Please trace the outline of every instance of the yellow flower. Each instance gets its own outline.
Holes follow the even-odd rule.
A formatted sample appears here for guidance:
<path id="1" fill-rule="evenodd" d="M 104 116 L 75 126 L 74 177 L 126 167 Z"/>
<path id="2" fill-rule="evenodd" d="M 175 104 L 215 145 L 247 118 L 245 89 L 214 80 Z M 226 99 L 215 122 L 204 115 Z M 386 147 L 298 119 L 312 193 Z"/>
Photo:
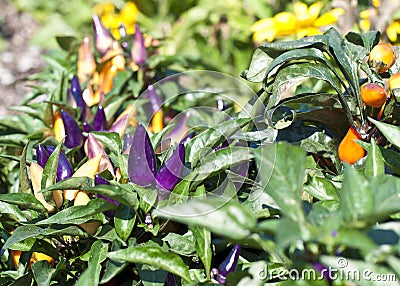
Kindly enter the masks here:
<path id="1" fill-rule="evenodd" d="M 400 34 L 400 19 L 397 19 L 394 21 L 387 27 L 386 32 L 387 35 L 389 40 L 392 42 L 396 42 L 398 38 L 398 34 Z"/>
<path id="2" fill-rule="evenodd" d="M 338 17 L 344 14 L 344 10 L 341 8 L 335 8 L 321 15 L 320 14 L 323 4 L 323 3 L 319 1 L 308 7 L 305 3 L 299 2 L 294 3 L 293 8 L 294 13 L 286 12 L 281 12 L 277 14 L 272 18 L 261 19 L 252 25 L 251 30 L 253 33 L 253 40 L 256 42 L 261 42 L 265 40 L 270 42 L 277 38 L 285 36 L 294 35 L 298 38 L 314 35 L 322 33 L 319 28 L 328 25 L 336 23 L 338 19 Z"/>
<path id="3" fill-rule="evenodd" d="M 135 25 L 139 12 L 136 6 L 133 2 L 127 2 L 123 8 L 116 14 L 116 8 L 113 3 L 109 2 L 99 4 L 94 7 L 94 11 L 101 19 L 105 27 L 109 29 L 116 40 L 120 39 L 119 27 L 121 24 L 125 27 L 127 34 L 133 34 L 135 30 Z"/>

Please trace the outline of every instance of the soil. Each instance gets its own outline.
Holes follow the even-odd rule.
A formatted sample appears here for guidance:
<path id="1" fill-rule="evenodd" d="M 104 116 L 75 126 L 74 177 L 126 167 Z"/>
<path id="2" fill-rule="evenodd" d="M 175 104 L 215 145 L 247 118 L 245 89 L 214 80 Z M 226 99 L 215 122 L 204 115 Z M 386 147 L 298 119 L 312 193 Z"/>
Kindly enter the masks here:
<path id="1" fill-rule="evenodd" d="M 11 1 L 4 0 L 0 0 L 0 37 L 7 42 L 5 49 L 0 50 L 0 117 L 14 113 L 14 111 L 7 109 L 11 106 L 19 104 L 29 89 L 29 82 L 22 80 L 30 75 L 38 72 L 45 65 L 40 55 L 43 51 L 39 47 L 31 45 L 30 41 L 39 25 L 30 14 L 17 11 Z"/>

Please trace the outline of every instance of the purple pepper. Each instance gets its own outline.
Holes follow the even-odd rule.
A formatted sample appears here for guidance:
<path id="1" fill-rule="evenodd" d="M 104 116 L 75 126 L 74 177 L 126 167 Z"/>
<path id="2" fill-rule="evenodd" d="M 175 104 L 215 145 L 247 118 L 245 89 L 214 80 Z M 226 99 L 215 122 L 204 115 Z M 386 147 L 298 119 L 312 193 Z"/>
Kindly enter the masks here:
<path id="1" fill-rule="evenodd" d="M 102 155 L 107 155 L 99 141 L 95 138 L 93 134 L 89 133 L 88 135 L 87 142 L 87 153 L 88 159 L 91 159 L 101 154 Z"/>
<path id="2" fill-rule="evenodd" d="M 128 173 L 130 181 L 135 184 L 142 186 L 145 186 L 153 184 L 155 179 L 156 173 L 156 160 L 154 151 L 149 137 L 147 133 L 145 128 L 140 124 L 137 128 L 134 135 L 132 145 L 129 153 L 128 160 Z"/>
<path id="3" fill-rule="evenodd" d="M 77 123 L 73 117 L 67 112 L 63 110 L 61 110 L 61 115 L 64 125 L 66 136 L 65 140 L 64 145 L 69 148 L 74 148 L 78 146 L 82 143 L 82 134 L 80 129 Z"/>
<path id="4" fill-rule="evenodd" d="M 86 114 L 86 104 L 83 99 L 82 94 L 82 93 L 78 77 L 74 75 L 71 81 L 71 89 L 70 89 L 75 100 L 77 107 L 81 107 L 81 111 L 80 120 L 82 120 L 85 118 Z"/>
<path id="5" fill-rule="evenodd" d="M 93 126 L 89 123 L 88 122 L 84 122 L 83 125 L 83 130 L 88 133 L 92 131 L 95 131 Z"/>
<path id="6" fill-rule="evenodd" d="M 94 178 L 95 186 L 102 185 L 112 185 L 107 180 L 100 176 L 101 175 L 96 174 Z M 106 196 L 98 194 L 97 197 L 100 198 L 101 198 L 117 206 L 121 203 Z M 114 217 L 115 213 L 115 211 L 113 210 L 108 210 L 103 213 L 109 217 Z"/>
<path id="7" fill-rule="evenodd" d="M 93 127 L 95 131 L 102 131 L 106 129 L 106 118 L 104 109 L 101 105 L 99 106 L 93 121 Z"/>
<path id="8" fill-rule="evenodd" d="M 136 65 L 141 66 L 145 64 L 147 59 L 147 52 L 144 44 L 144 40 L 143 35 L 138 25 L 136 23 L 132 48 L 131 53 L 131 58 Z"/>
<path id="9" fill-rule="evenodd" d="M 241 248 L 239 244 L 236 244 L 232 249 L 228 256 L 227 257 L 219 266 L 218 272 L 217 279 L 219 283 L 225 285 L 226 281 L 226 277 L 231 273 L 234 272 L 237 265 L 238 260 L 240 251 Z"/>
<path id="10" fill-rule="evenodd" d="M 127 114 L 123 115 L 118 121 L 114 122 L 110 128 L 109 127 L 109 132 L 116 132 L 120 134 L 120 138 L 121 137 L 125 134 L 125 131 L 128 125 L 129 121 L 129 115 Z"/>
<path id="11" fill-rule="evenodd" d="M 194 137 L 196 136 L 196 132 L 194 131 L 189 133 L 179 142 L 185 145 Z"/>
<path id="12" fill-rule="evenodd" d="M 102 54 L 104 54 L 112 47 L 113 39 L 112 35 L 110 33 L 104 26 L 101 20 L 98 15 L 93 15 L 92 19 L 93 19 L 94 36 L 95 44 L 96 49 Z"/>
<path id="13" fill-rule="evenodd" d="M 43 145 L 39 144 L 38 145 L 36 149 L 37 159 L 37 163 L 43 168 L 44 168 L 49 158 L 49 155 L 47 151 Z"/>
<path id="14" fill-rule="evenodd" d="M 73 173 L 73 169 L 71 164 L 65 155 L 61 152 L 60 152 L 57 169 L 57 181 L 61 181 L 68 178 L 72 177 Z M 47 145 L 46 147 L 45 145 L 46 151 L 47 151 L 49 156 L 54 152 L 55 148 L 54 146 Z"/>
<path id="15" fill-rule="evenodd" d="M 156 176 L 157 187 L 162 190 L 168 191 L 172 191 L 181 179 L 180 176 L 184 168 L 185 150 L 184 144 L 180 143 L 169 159 L 165 163 L 159 170 Z"/>
<path id="16" fill-rule="evenodd" d="M 177 285 L 174 275 L 170 273 L 168 273 L 165 283 L 165 286 L 177 286 Z"/>
<path id="17" fill-rule="evenodd" d="M 223 111 L 227 109 L 227 105 L 225 101 L 223 99 L 219 98 L 217 100 L 217 108 L 219 111 Z"/>

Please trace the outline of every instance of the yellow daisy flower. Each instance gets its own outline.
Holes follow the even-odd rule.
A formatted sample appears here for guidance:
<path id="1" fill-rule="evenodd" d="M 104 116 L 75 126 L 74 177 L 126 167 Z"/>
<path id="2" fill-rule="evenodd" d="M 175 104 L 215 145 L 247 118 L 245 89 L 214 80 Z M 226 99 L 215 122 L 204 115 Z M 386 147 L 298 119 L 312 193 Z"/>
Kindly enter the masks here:
<path id="1" fill-rule="evenodd" d="M 127 2 L 123 8 L 117 14 L 115 5 L 109 1 L 105 3 L 99 4 L 94 7 L 94 11 L 101 19 L 105 27 L 110 30 L 112 34 L 115 39 L 120 39 L 119 27 L 121 24 L 125 27 L 127 34 L 133 34 L 135 30 L 135 25 L 139 12 L 136 6 L 133 2 Z"/>
<path id="2" fill-rule="evenodd" d="M 321 15 L 320 14 L 323 4 L 323 3 L 319 1 L 308 7 L 305 3 L 299 2 L 294 3 L 293 8 L 293 13 L 289 12 L 282 12 L 277 14 L 271 18 L 261 19 L 252 25 L 251 30 L 254 34 L 252 39 L 256 42 L 261 42 L 265 40 L 270 42 L 280 37 L 293 35 L 299 38 L 323 33 L 318 28 L 336 23 L 339 17 L 344 14 L 344 10 L 341 8 L 335 8 Z"/>

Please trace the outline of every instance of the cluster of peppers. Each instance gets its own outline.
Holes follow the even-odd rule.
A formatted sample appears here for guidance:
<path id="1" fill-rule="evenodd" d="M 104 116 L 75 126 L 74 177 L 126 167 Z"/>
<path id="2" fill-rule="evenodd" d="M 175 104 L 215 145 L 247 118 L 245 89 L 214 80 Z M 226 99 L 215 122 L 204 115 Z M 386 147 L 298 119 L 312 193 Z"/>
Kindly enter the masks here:
<path id="1" fill-rule="evenodd" d="M 360 89 L 360 95 L 364 106 L 362 112 L 366 113 L 371 117 L 380 120 L 382 117 L 385 107 L 389 101 L 394 100 L 394 90 L 400 88 L 400 73 L 395 73 L 389 77 L 388 83 L 390 96 L 382 84 L 374 81 L 368 82 L 362 85 Z M 338 147 L 338 154 L 341 161 L 346 162 L 353 165 L 365 156 L 365 149 L 354 140 L 370 140 L 374 133 L 368 134 L 368 132 L 372 130 L 371 126 L 364 124 L 353 124 L 348 130 L 345 136 L 340 143 Z M 369 66 L 382 76 L 386 75 L 387 71 L 393 66 L 396 60 L 396 55 L 393 49 L 393 47 L 388 44 L 380 43 L 373 48 L 370 53 L 368 59 Z"/>
<path id="2" fill-rule="evenodd" d="M 192 133 L 185 136 L 188 114 L 182 119 L 168 135 L 170 141 L 178 143 L 176 148 L 162 166 L 157 169 L 157 159 L 147 129 L 141 124 L 137 124 L 135 116 L 135 107 L 130 106 L 120 114 L 113 124 L 109 125 L 105 110 L 102 105 L 105 95 L 112 90 L 114 78 L 118 72 L 126 68 L 126 64 L 122 49 L 128 50 L 128 44 L 123 41 L 122 46 L 111 35 L 101 22 L 99 17 L 93 16 L 95 48 L 101 54 L 102 69 L 98 73 L 96 69 L 96 63 L 89 36 L 85 36 L 80 47 L 77 66 L 78 74 L 72 77 L 67 93 L 68 104 L 79 111 L 76 119 L 69 109 L 57 109 L 53 115 L 53 135 L 56 140 L 63 143 L 59 146 L 37 144 L 36 151 L 36 162 L 32 162 L 30 166 L 30 174 L 35 197 L 43 204 L 49 213 L 55 212 L 62 207 L 65 201 L 73 201 L 74 206 L 87 205 L 92 198 L 86 192 L 78 190 L 54 190 L 49 194 L 41 192 L 43 171 L 53 153 L 57 150 L 58 162 L 55 183 L 73 177 L 88 177 L 94 180 L 95 185 L 109 185 L 110 181 L 104 178 L 100 174 L 107 170 L 117 181 L 121 179 L 121 171 L 114 166 L 102 144 L 91 132 L 116 132 L 123 140 L 122 153 L 128 155 L 127 170 L 129 181 L 139 186 L 157 189 L 159 201 L 167 199 L 169 194 L 180 181 L 185 169 L 185 145 L 196 134 Z M 149 102 L 144 108 L 153 115 L 148 130 L 155 133 L 161 131 L 164 127 L 163 122 L 162 103 L 153 86 L 149 85 L 146 96 Z M 145 64 L 147 57 L 144 37 L 137 25 L 131 50 L 131 59 L 129 66 L 134 70 L 138 70 Z M 240 245 L 235 245 L 230 253 L 217 269 L 213 269 L 211 275 L 221 284 L 225 284 L 227 275 L 235 270 L 240 252 Z M 63 148 L 67 152 L 84 152 L 88 160 L 75 171 L 72 163 L 64 153 Z M 96 221 L 79 224 L 90 235 L 95 234 L 101 222 Z M 100 195 L 95 195 L 118 206 L 119 201 Z M 133 136 L 125 130 L 130 126 L 136 128 Z M 112 218 L 116 212 L 108 210 L 105 215 Z M 151 217 L 146 216 L 146 222 L 151 223 Z M 121 38 L 125 37 L 123 28 L 121 28 Z M 46 260 L 54 262 L 53 258 L 47 256 Z M 82 92 L 81 87 L 84 83 L 86 87 Z M 17 259 L 15 264 L 17 268 L 19 255 Z M 170 275 L 167 282 L 174 276 Z M 91 111 L 94 106 L 95 113 Z"/>

